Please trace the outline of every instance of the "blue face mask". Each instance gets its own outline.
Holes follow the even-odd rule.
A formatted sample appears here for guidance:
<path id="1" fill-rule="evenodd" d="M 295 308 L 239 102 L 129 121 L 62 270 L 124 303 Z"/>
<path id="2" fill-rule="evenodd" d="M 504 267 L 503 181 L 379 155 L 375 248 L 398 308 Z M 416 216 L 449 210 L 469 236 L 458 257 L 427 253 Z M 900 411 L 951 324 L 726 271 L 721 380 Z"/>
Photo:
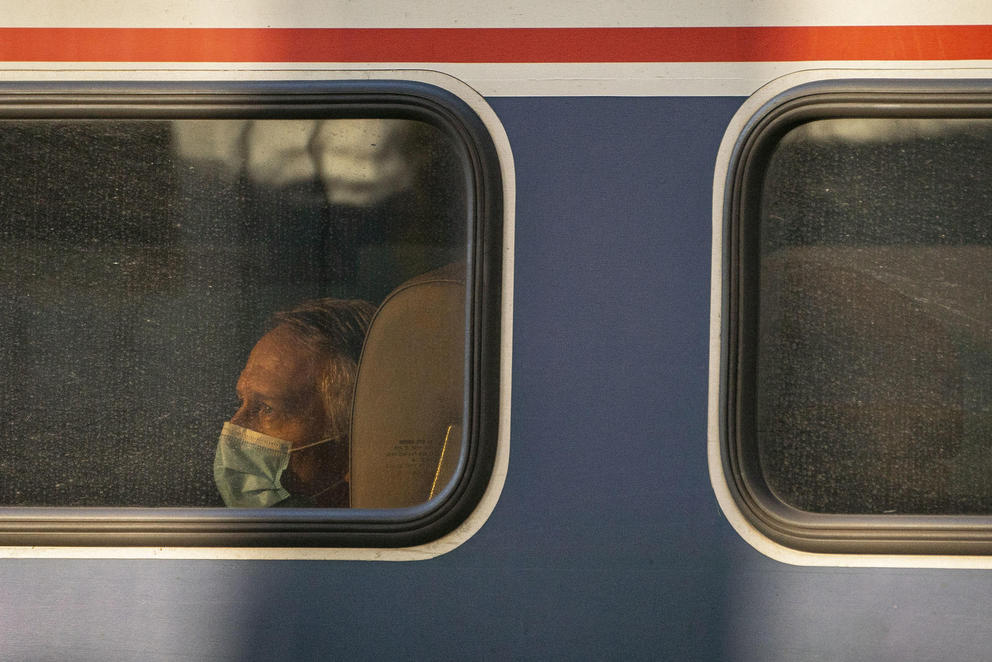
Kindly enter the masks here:
<path id="1" fill-rule="evenodd" d="M 214 480 L 227 507 L 246 508 L 263 508 L 271 506 L 289 497 L 290 493 L 281 485 L 281 478 L 288 466 L 291 454 L 332 440 L 328 439 L 294 448 L 290 442 L 242 427 L 225 421 L 218 443 L 214 463 Z"/>

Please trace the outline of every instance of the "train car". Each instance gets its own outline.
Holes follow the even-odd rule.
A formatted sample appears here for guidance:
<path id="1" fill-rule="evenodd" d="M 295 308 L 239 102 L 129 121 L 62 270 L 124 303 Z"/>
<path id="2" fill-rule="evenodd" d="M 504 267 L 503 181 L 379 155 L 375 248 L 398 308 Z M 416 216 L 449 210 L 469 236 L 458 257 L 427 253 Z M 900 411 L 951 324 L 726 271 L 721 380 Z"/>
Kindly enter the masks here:
<path id="1" fill-rule="evenodd" d="M 660 2 L 515 4 L 474 2 L 65 2 L 6 4 L 0 15 L 0 398 L 0 658 L 15 660 L 616 659 L 686 660 L 964 660 L 989 658 L 992 513 L 992 9 L 976 2 Z"/>

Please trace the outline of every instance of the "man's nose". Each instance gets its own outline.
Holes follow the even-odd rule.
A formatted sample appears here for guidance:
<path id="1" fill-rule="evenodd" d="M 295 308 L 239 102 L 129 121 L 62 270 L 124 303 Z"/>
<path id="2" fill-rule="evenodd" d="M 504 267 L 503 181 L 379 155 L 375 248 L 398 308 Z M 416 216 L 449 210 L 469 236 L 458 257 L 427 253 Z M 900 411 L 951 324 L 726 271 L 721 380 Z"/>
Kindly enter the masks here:
<path id="1" fill-rule="evenodd" d="M 250 427 L 251 419 L 246 405 L 242 404 L 229 421 L 233 424 L 246 428 Z"/>

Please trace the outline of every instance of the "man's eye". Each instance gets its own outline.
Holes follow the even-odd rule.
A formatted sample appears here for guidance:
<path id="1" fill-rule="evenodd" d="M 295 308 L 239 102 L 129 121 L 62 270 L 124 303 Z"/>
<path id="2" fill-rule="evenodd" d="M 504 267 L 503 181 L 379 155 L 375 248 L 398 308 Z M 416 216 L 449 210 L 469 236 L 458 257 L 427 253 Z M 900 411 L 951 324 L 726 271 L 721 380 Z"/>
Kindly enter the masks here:
<path id="1" fill-rule="evenodd" d="M 265 403 L 261 403 L 258 407 L 259 413 L 265 415 L 271 415 L 274 411 L 273 407 Z"/>

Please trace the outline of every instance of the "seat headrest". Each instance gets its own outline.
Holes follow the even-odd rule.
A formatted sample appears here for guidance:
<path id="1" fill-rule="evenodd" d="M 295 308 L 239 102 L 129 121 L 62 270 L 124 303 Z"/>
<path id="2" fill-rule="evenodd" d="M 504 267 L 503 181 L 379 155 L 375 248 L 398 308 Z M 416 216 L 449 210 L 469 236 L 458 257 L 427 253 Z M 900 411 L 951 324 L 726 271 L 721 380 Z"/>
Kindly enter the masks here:
<path id="1" fill-rule="evenodd" d="M 465 406 L 466 325 L 465 320 L 466 293 L 464 264 L 450 266 L 415 278 L 395 289 L 385 300 L 372 320 L 358 367 L 351 428 L 351 507 L 356 508 L 401 508 L 425 503 L 443 489 L 453 474 L 462 449 L 462 423 Z"/>

